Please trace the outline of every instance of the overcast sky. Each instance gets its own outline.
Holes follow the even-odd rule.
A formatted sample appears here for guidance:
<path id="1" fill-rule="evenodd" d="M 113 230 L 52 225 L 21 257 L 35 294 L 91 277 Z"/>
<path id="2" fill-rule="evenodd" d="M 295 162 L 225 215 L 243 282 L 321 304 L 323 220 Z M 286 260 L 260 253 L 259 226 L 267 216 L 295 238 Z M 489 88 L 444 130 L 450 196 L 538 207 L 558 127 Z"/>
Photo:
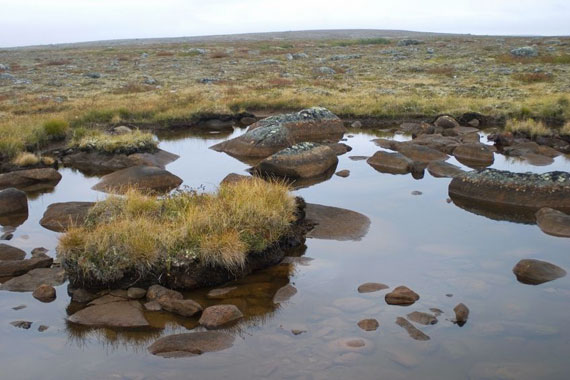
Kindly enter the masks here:
<path id="1" fill-rule="evenodd" d="M 421 31 L 467 33 L 477 34 L 570 35 L 570 0 L 390 0 L 202 0 L 0 0 L 0 47 L 131 38 L 172 37 L 257 32 L 320 29 L 399 29 Z"/>

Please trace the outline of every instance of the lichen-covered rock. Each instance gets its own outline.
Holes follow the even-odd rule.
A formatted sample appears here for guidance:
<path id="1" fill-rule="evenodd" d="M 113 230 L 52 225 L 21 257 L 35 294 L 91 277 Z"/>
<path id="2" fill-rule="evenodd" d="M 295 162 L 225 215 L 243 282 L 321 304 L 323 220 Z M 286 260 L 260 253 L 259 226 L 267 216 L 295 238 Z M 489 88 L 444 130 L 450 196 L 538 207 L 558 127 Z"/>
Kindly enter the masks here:
<path id="1" fill-rule="evenodd" d="M 302 142 L 337 142 L 346 131 L 341 120 L 326 108 L 314 107 L 296 113 L 276 115 L 258 121 L 250 126 L 245 134 L 212 146 L 211 149 L 239 157 L 256 157 L 261 158 L 266 157 L 283 149 Z"/>
<path id="2" fill-rule="evenodd" d="M 570 213 L 570 174 L 566 172 L 551 172 L 542 174 L 526 173 L 517 173 L 492 169 L 485 169 L 464 173 L 454 178 L 449 185 L 449 194 L 452 200 L 462 203 L 475 204 L 481 208 L 493 208 L 499 206 L 504 207 L 506 212 L 511 208 L 513 213 L 524 214 L 530 213 L 532 221 L 536 211 L 541 208 L 546 207 L 554 208 L 566 213 Z"/>
<path id="3" fill-rule="evenodd" d="M 129 188 L 133 187 L 143 191 L 162 192 L 167 192 L 177 187 L 182 183 L 182 179 L 163 169 L 157 167 L 143 166 L 135 166 L 120 170 L 104 176 L 99 183 L 92 187 L 94 190 L 120 193 Z"/>
<path id="4" fill-rule="evenodd" d="M 254 169 L 255 172 L 268 176 L 275 176 L 295 179 L 298 178 L 311 178 L 321 176 L 335 170 L 338 163 L 338 159 L 334 151 L 328 146 L 309 142 L 305 142 L 291 146 L 276 153 L 260 162 Z"/>
<path id="5" fill-rule="evenodd" d="M 52 168 L 38 168 L 34 169 L 20 170 L 0 174 L 0 189 L 3 189 L 11 187 L 27 191 L 34 191 L 48 188 L 52 188 L 58 184 L 62 177 L 58 171 Z"/>
<path id="6" fill-rule="evenodd" d="M 45 228 L 57 232 L 63 232 L 71 226 L 83 225 L 88 212 L 94 204 L 94 202 L 63 202 L 61 203 L 56 203 L 49 205 L 39 223 Z"/>
<path id="7" fill-rule="evenodd" d="M 538 55 L 538 51 L 536 48 L 529 46 L 523 46 L 525 47 L 520 47 L 512 49 L 510 52 L 513 55 L 519 57 L 534 57 Z"/>

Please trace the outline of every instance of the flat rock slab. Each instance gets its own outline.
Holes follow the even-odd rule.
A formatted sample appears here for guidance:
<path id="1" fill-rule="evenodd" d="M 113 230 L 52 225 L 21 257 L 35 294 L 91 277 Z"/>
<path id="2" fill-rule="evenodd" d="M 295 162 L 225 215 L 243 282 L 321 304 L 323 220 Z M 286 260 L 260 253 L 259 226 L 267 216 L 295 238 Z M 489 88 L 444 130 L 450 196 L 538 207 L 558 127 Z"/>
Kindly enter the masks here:
<path id="1" fill-rule="evenodd" d="M 385 289 L 386 289 L 390 288 L 386 285 L 381 283 L 377 283 L 369 282 L 370 283 L 365 283 L 360 285 L 357 289 L 359 293 L 367 293 L 376 292 Z"/>
<path id="2" fill-rule="evenodd" d="M 415 340 L 421 341 L 425 341 L 430 340 L 430 337 L 414 326 L 408 321 L 405 318 L 401 317 L 397 317 L 396 322 L 396 324 L 405 329 L 410 337 Z"/>
<path id="3" fill-rule="evenodd" d="M 475 168 L 481 168 L 489 166 L 493 164 L 494 160 L 494 154 L 489 147 L 483 144 L 479 143 L 470 143 L 461 145 L 454 149 L 453 154 L 458 161 L 467 166 Z"/>
<path id="4" fill-rule="evenodd" d="M 570 237 L 570 215 L 564 213 L 560 211 L 550 208 L 541 208 L 536 214 L 536 218 L 537 224 L 544 233 L 555 236 L 562 237 Z"/>
<path id="5" fill-rule="evenodd" d="M 379 172 L 393 174 L 405 174 L 409 173 L 412 169 L 413 165 L 413 161 L 407 157 L 400 153 L 392 152 L 378 151 L 371 157 L 367 159 L 367 163 Z"/>
<path id="6" fill-rule="evenodd" d="M 241 319 L 243 315 L 239 309 L 234 305 L 229 304 L 225 305 L 219 305 L 211 306 L 207 308 L 203 311 L 202 315 L 199 321 L 200 324 L 208 329 L 214 329 L 219 328 L 231 322 Z"/>
<path id="7" fill-rule="evenodd" d="M 123 301 L 121 302 L 115 302 L 98 305 L 90 306 L 79 311 L 67 318 L 69 322 L 85 326 L 96 327 L 131 328 L 140 327 L 146 327 L 150 325 L 145 318 L 142 311 L 142 306 L 136 301 Z"/>
<path id="8" fill-rule="evenodd" d="M 58 171 L 52 168 L 40 168 L 36 169 L 21 170 L 0 174 L 0 189 L 10 188 L 11 187 L 26 191 L 34 191 L 52 188 L 58 184 L 62 177 Z"/>
<path id="9" fill-rule="evenodd" d="M 129 188 L 133 187 L 143 191 L 157 192 L 162 193 L 167 192 L 177 187 L 182 183 L 182 179 L 163 169 L 155 167 L 145 166 L 136 166 L 117 171 L 102 177 L 101 181 L 92 188 L 99 191 L 121 193 Z"/>
<path id="10" fill-rule="evenodd" d="M 32 292 L 40 285 L 45 284 L 53 286 L 57 286 L 63 284 L 66 278 L 65 272 L 62 268 L 56 267 L 50 268 L 42 268 L 34 269 L 23 275 L 11 279 L 0 285 L 0 290 L 14 291 L 19 292 Z"/>
<path id="11" fill-rule="evenodd" d="M 357 212 L 345 209 L 333 207 L 307 203 L 306 208 L 306 220 L 316 223 L 315 227 L 306 235 L 308 237 L 320 239 L 344 241 L 349 240 L 360 240 L 367 234 L 370 224 L 370 219 L 366 216 Z"/>
<path id="12" fill-rule="evenodd" d="M 519 282 L 530 285 L 537 285 L 557 279 L 566 276 L 566 271 L 563 269 L 553 264 L 543 261 L 531 259 L 523 259 L 518 262 L 513 269 L 513 272 Z"/>
<path id="13" fill-rule="evenodd" d="M 0 260 L 20 260 L 24 259 L 26 255 L 25 251 L 24 251 L 20 249 L 3 243 L 0 243 Z"/>
<path id="14" fill-rule="evenodd" d="M 412 304 L 419 300 L 420 296 L 416 293 L 410 289 L 405 286 L 398 286 L 391 292 L 385 295 L 385 302 L 391 305 L 396 305 L 407 306 Z"/>
<path id="15" fill-rule="evenodd" d="M 531 219 L 534 219 L 534 213 L 544 207 L 553 208 L 566 213 L 570 213 L 570 174 L 566 172 L 551 172 L 542 174 L 526 173 L 515 173 L 492 169 L 484 169 L 464 173 L 454 178 L 449 185 L 449 194 L 453 202 L 473 205 L 473 208 L 484 208 L 495 209 L 499 206 L 512 209 L 513 213 L 531 213 Z"/>
<path id="16" fill-rule="evenodd" d="M 278 152 L 263 160 L 256 166 L 252 169 L 256 172 L 266 176 L 276 176 L 294 179 L 301 178 L 310 178 L 322 176 L 329 172 L 334 172 L 338 163 L 338 157 L 329 146 L 306 142 L 291 146 Z"/>
<path id="17" fill-rule="evenodd" d="M 446 162 L 440 161 L 435 161 L 429 163 L 427 167 L 428 172 L 434 177 L 439 178 L 453 178 L 465 172 L 459 167 L 455 165 Z"/>
<path id="18" fill-rule="evenodd" d="M 361 320 L 357 323 L 358 327 L 365 331 L 373 331 L 377 330 L 379 326 L 379 322 L 375 319 L 365 319 Z"/>
<path id="19" fill-rule="evenodd" d="M 435 149 L 423 145 L 419 145 L 412 142 L 403 142 L 405 143 L 400 143 L 395 146 L 396 150 L 413 161 L 427 164 L 428 163 L 434 161 L 444 161 L 450 158 L 448 155 Z"/>
<path id="20" fill-rule="evenodd" d="M 158 151 L 152 153 L 146 152 L 147 153 L 121 154 L 108 154 L 96 152 L 79 152 L 68 155 L 63 158 L 64 165 L 77 169 L 85 173 L 92 174 L 107 174 L 119 170 L 135 166 L 151 166 L 163 168 L 168 164 L 178 159 L 178 155 L 164 151 L 159 149 Z"/>
<path id="21" fill-rule="evenodd" d="M 56 203 L 49 205 L 40 221 L 40 225 L 47 229 L 58 232 L 64 232 L 71 226 L 78 226 L 83 224 L 87 215 L 89 210 L 94 206 L 95 202 L 63 202 L 61 203 Z"/>
<path id="22" fill-rule="evenodd" d="M 29 259 L 21 260 L 12 260 L 0 261 L 0 277 L 8 277 L 19 276 L 25 274 L 33 269 L 40 268 L 49 268 L 53 263 L 53 258 L 50 257 L 44 254 L 41 254 Z"/>
<path id="23" fill-rule="evenodd" d="M 203 332 L 195 332 L 171 335 L 159 339 L 147 348 L 151 354 L 163 357 L 170 358 L 189 357 L 204 354 L 202 353 L 221 351 L 232 347 L 235 339 L 234 336 L 224 332 L 214 331 L 207 331 Z"/>

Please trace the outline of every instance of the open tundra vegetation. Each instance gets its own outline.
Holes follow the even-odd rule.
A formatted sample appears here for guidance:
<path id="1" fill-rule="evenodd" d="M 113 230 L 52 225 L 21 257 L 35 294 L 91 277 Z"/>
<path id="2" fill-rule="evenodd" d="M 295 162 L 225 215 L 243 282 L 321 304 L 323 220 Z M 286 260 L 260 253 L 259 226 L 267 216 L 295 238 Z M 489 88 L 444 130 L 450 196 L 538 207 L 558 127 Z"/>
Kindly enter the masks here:
<path id="1" fill-rule="evenodd" d="M 233 115 L 246 111 L 262 114 L 300 109 L 318 105 L 326 107 L 339 116 L 399 119 L 414 117 L 432 117 L 443 112 L 458 116 L 465 112 L 476 112 L 496 118 L 538 119 L 557 127 L 570 117 L 570 40 L 566 38 L 507 38 L 422 34 L 409 38 L 403 33 L 386 38 L 373 35 L 349 39 L 308 39 L 301 32 L 292 40 L 264 39 L 260 36 L 251 40 L 198 39 L 186 41 L 152 40 L 143 44 L 124 44 L 106 43 L 0 50 L 0 152 L 3 157 L 12 157 L 22 150 L 37 150 L 56 140 L 73 137 L 77 128 L 105 128 L 124 124 L 153 129 L 193 123 L 209 115 Z"/>
<path id="2" fill-rule="evenodd" d="M 280 182 L 251 179 L 223 185 L 213 194 L 193 191 L 180 191 L 168 196 L 159 198 L 130 189 L 123 197 L 112 196 L 95 204 L 89 213 L 84 224 L 72 227 L 60 238 L 59 253 L 64 265 L 81 277 L 107 284 L 116 282 L 128 273 L 133 273 L 140 278 L 148 277 L 151 272 L 158 277 L 167 274 L 171 266 L 186 262 L 224 268 L 230 271 L 236 271 L 244 267 L 248 253 L 260 252 L 276 242 L 289 231 L 295 219 L 296 203 L 286 184 Z"/>

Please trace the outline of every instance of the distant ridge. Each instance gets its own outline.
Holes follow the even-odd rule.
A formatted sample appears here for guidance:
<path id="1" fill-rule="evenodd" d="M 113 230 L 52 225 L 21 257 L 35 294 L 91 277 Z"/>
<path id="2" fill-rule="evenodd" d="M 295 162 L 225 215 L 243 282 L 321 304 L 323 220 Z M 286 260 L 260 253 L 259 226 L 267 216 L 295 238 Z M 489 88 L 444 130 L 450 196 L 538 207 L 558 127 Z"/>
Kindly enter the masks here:
<path id="1" fill-rule="evenodd" d="M 6 48 L 5 49 L 69 48 L 112 46 L 139 46 L 161 44 L 223 42 L 250 41 L 301 40 L 357 39 L 362 38 L 377 38 L 382 37 L 393 38 L 416 37 L 443 36 L 467 36 L 467 34 L 461 34 L 441 33 L 398 30 L 366 29 L 339 29 L 337 30 L 314 30 L 270 32 L 216 35 L 200 36 L 155 38 L 133 39 L 125 39 L 94 41 L 71 43 L 51 44 Z"/>

